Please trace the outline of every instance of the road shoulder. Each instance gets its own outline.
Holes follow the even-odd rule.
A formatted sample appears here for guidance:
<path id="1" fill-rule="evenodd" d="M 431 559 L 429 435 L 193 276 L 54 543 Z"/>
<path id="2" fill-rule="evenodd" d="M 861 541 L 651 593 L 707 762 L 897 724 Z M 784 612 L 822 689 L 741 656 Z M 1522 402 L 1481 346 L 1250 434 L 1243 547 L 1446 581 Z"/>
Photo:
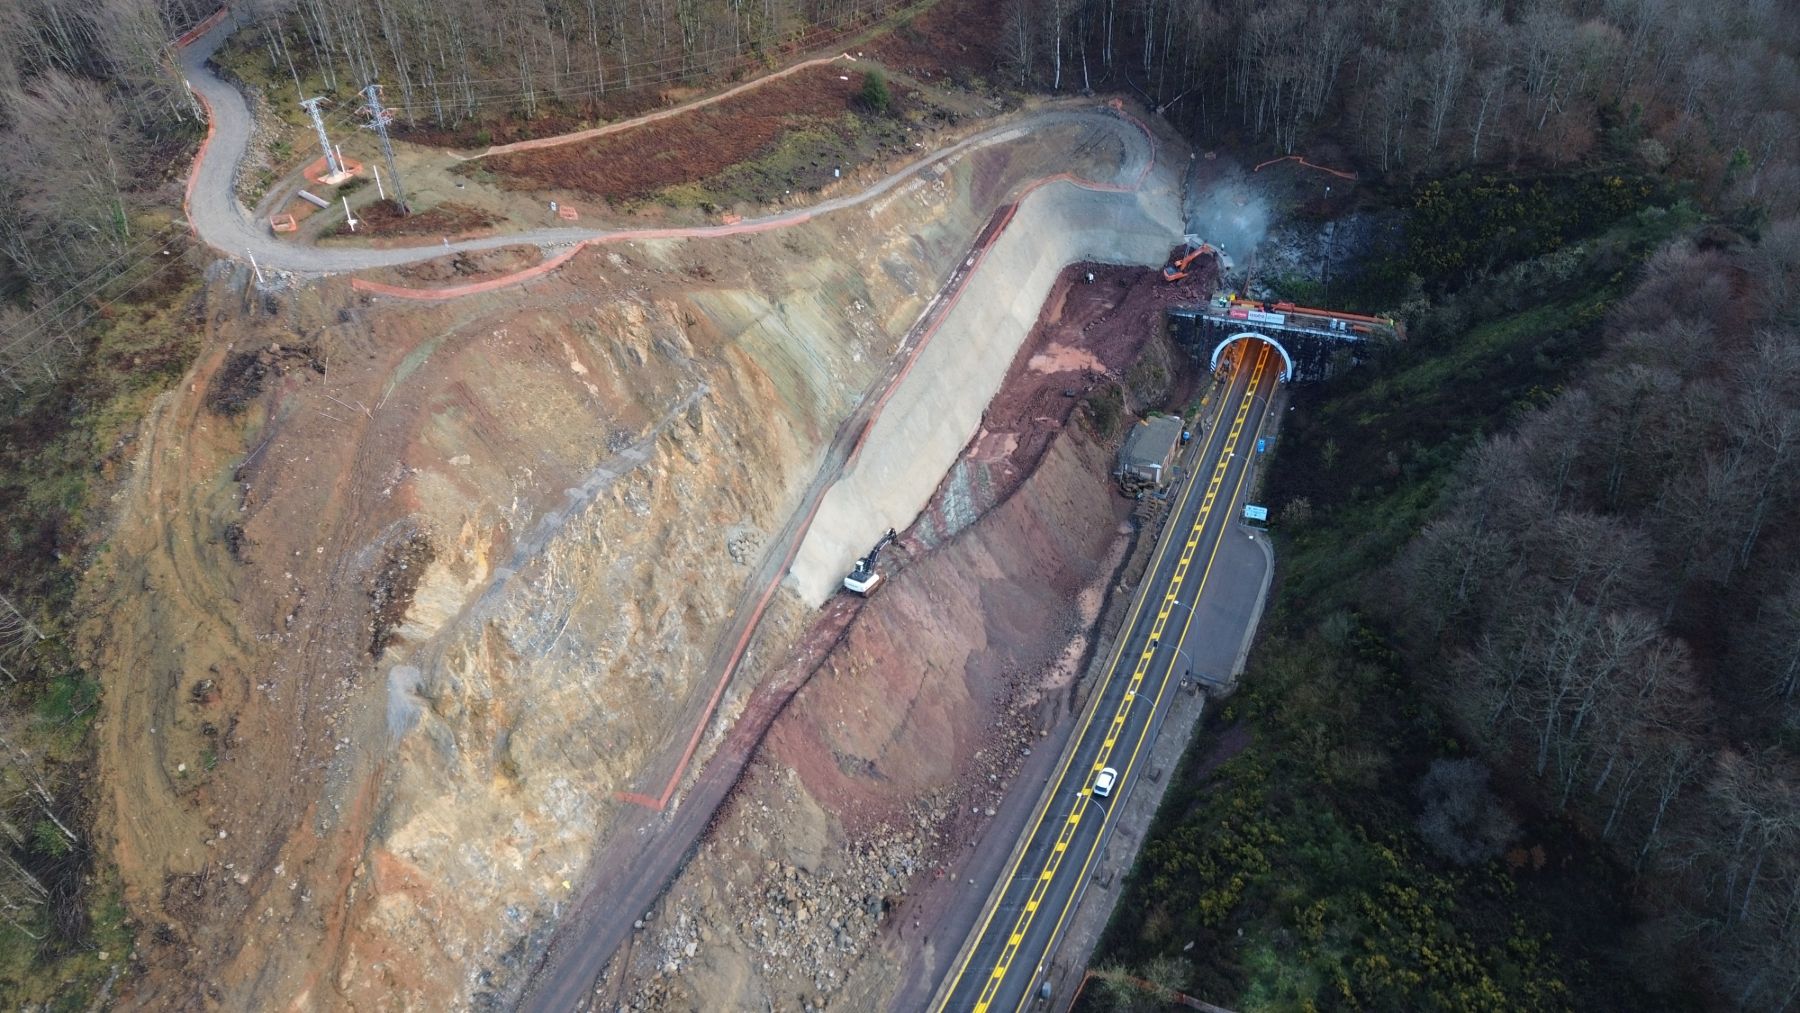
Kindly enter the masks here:
<path id="1" fill-rule="evenodd" d="M 1115 816 L 1116 821 L 1090 874 L 1090 882 L 1074 909 L 1041 980 L 1050 984 L 1052 997 L 1048 1004 L 1035 1000 L 1028 1009 L 1068 1009 L 1087 969 L 1088 961 L 1118 902 L 1126 879 L 1183 754 L 1198 728 L 1210 695 L 1191 680 L 1185 680 L 1166 708 L 1159 731 L 1151 744 L 1142 775 Z M 1259 533 L 1252 540 L 1246 528 L 1236 525 L 1226 530 L 1217 565 L 1236 580 L 1255 581 L 1258 589 L 1253 601 L 1245 601 L 1241 612 L 1242 638 L 1231 638 L 1213 655 L 1240 663 L 1253 639 L 1272 582 L 1273 558 L 1266 535 Z M 1231 584 L 1226 583 L 1207 597 L 1224 597 Z M 1204 654 L 1196 658 L 1203 666 L 1209 662 Z M 1214 603 L 1202 599 L 1202 611 Z"/>

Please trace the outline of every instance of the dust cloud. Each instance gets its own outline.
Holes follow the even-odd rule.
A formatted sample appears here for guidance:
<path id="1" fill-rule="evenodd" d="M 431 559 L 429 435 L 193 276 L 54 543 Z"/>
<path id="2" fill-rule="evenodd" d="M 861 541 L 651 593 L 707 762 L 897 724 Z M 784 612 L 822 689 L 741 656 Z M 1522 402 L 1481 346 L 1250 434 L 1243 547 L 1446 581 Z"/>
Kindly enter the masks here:
<path id="1" fill-rule="evenodd" d="M 1190 195 L 1187 217 L 1187 231 L 1224 250 L 1242 268 L 1248 265 L 1268 233 L 1271 215 L 1267 199 L 1254 193 L 1242 170 L 1234 168 L 1225 172 L 1218 181 Z"/>

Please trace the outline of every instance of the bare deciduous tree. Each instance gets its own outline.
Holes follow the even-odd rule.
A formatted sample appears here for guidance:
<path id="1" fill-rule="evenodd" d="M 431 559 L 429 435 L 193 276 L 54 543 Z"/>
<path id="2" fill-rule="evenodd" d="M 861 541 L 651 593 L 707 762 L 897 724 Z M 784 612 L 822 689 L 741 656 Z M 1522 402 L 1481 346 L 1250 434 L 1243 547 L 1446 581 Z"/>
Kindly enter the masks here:
<path id="1" fill-rule="evenodd" d="M 19 659 L 29 654 L 46 636 L 42 629 L 16 607 L 9 597 L 0 594 L 0 675 L 4 675 L 11 681 L 18 682 L 18 676 L 15 670 Z"/>

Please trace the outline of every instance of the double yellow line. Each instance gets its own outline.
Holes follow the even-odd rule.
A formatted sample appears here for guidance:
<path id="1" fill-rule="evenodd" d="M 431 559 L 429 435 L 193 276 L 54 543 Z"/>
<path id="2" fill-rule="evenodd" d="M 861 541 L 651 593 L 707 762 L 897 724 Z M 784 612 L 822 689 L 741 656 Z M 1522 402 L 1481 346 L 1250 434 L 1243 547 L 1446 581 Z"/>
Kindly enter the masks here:
<path id="1" fill-rule="evenodd" d="M 1183 551 L 1163 596 L 1147 644 L 1138 657 L 1129 682 L 1095 760 L 1083 778 L 1083 785 L 1052 849 L 973 1008 L 976 1013 L 987 1013 L 1016 958 L 1025 936 L 1054 881 L 1090 803 L 1093 777 L 1108 765 L 1154 659 L 1210 515 L 1219 498 L 1237 444 L 1254 404 L 1256 393 L 1269 356 L 1268 345 L 1263 345 L 1206 489 L 1201 506 L 1184 544 Z M 985 937 L 999 906 L 998 902 L 984 920 L 971 949 L 945 993 L 946 1006 L 972 962 L 980 939 Z M 1108 683 L 1116 669 L 1144 603 L 1149 599 L 1147 594 L 1135 604 L 1109 668 Z M 1132 748 L 1120 781 L 1128 778 L 1151 726 L 1147 719 Z M 1149 714 L 1155 714 L 1179 654 L 1174 656 L 1162 674 Z M 1193 600 L 1196 604 L 1218 551 L 1221 538 L 1215 541 Z M 1059 911 L 1051 939 L 1061 930 L 1077 891 L 1071 891 Z M 1025 840 L 1034 839 L 1053 805 L 1044 805 Z M 1086 876 L 1103 834 L 1097 834 L 1083 863 L 1080 876 Z M 1070 752 L 1057 776 L 1058 792 L 1066 781 L 1076 750 Z M 1177 517 L 1186 507 L 1199 483 L 1191 483 L 1177 504 Z M 1176 645 L 1182 643 L 1193 620 L 1193 607 L 1190 603 Z M 1166 557 L 1170 542 L 1163 545 L 1150 571 L 1152 579 Z M 1096 711 L 1091 711 L 1077 734 L 1077 742 L 1084 740 Z M 1244 468 L 1227 502 L 1234 502 L 1249 469 Z M 1023 861 L 1023 851 L 1004 881 L 1010 885 Z M 1222 399 L 1214 428 L 1223 417 L 1225 403 Z"/>

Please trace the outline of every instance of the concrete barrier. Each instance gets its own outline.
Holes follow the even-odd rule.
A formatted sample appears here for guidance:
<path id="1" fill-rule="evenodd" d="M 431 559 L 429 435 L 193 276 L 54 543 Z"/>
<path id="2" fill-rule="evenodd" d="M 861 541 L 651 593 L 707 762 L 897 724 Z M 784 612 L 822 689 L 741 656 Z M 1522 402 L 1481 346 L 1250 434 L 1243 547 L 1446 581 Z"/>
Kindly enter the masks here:
<path id="1" fill-rule="evenodd" d="M 1048 183 L 1023 199 L 1015 216 L 971 276 L 957 303 L 944 318 L 940 332 L 922 351 L 907 376 L 893 386 L 846 475 L 827 494 L 787 577 L 791 587 L 814 607 L 835 592 L 844 573 L 881 531 L 910 526 L 977 427 L 1062 268 L 1083 260 L 1151 266 L 1161 263 L 1182 227 L 1176 188 L 1157 178 L 1138 192 L 1098 189 L 1065 181 Z"/>

